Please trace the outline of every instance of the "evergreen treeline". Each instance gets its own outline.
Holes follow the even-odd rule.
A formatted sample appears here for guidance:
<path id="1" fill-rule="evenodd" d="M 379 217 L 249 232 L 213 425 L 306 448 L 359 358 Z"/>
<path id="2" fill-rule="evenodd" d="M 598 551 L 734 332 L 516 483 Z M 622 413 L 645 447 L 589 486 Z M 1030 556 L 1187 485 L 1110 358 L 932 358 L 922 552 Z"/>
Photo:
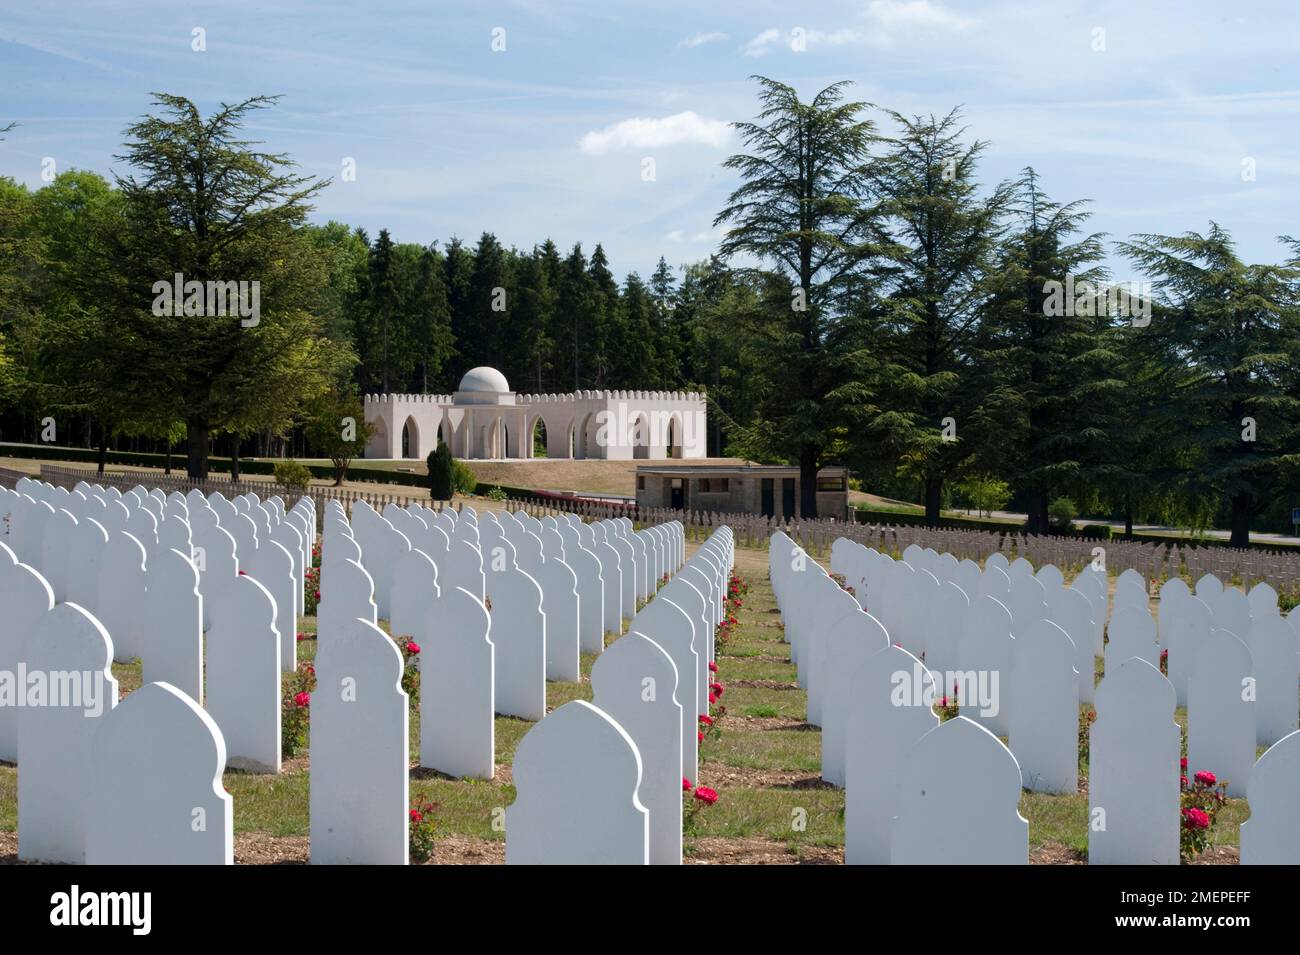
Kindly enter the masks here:
<path id="1" fill-rule="evenodd" d="M 760 110 L 754 122 L 737 124 L 744 150 L 727 161 L 740 183 L 716 219 L 726 230 L 717 256 L 618 279 L 602 246 L 505 248 L 493 234 L 411 245 L 336 223 L 308 224 L 312 198 L 323 185 L 239 136 L 247 114 L 274 102 L 261 96 L 204 117 L 184 98 L 159 95 L 153 113 L 127 129 L 124 156 L 130 174 L 113 180 L 73 169 L 37 191 L 0 178 L 0 438 L 45 441 L 52 420 L 58 444 L 186 451 L 190 474 L 206 474 L 208 452 L 305 455 L 312 416 L 337 416 L 371 392 L 451 392 L 468 367 L 494 365 L 523 393 L 583 389 L 706 389 L 710 403 L 709 453 L 799 464 L 806 477 L 830 461 L 848 464 L 867 491 L 924 502 L 931 520 L 954 501 L 1001 502 L 1028 512 L 1030 529 L 1042 531 L 1068 511 L 1190 526 L 1230 526 L 1239 545 L 1253 528 L 1287 529 L 1300 452 L 1300 242 L 1283 236 L 1281 264 L 1245 264 L 1220 225 L 1176 236 L 1139 234 L 1112 245 L 1150 285 L 1138 292 L 1113 285 L 1102 264 L 1109 238 L 1089 232 L 1087 202 L 1055 200 L 1033 168 L 1010 182 L 982 183 L 978 166 L 985 144 L 968 136 L 957 111 L 943 117 L 874 116 L 836 83 L 806 103 L 784 84 L 758 77 Z M 198 282 L 261 279 L 258 320 L 159 313 L 155 283 L 179 273 Z M 800 510 L 816 513 L 810 492 Z"/>

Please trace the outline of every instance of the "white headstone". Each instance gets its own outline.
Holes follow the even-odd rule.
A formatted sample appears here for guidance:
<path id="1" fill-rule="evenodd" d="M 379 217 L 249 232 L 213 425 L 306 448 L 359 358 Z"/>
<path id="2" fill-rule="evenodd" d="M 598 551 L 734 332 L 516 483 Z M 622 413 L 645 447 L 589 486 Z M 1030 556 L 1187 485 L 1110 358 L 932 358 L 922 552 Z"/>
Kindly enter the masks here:
<path id="1" fill-rule="evenodd" d="M 318 650 L 315 663 L 318 684 L 311 701 L 310 776 L 311 862 L 317 864 L 406 864 L 409 860 L 409 749 L 408 696 L 399 686 L 404 664 L 396 645 L 372 621 L 357 619 Z"/>
<path id="2" fill-rule="evenodd" d="M 206 638 L 207 709 L 220 728 L 226 744 L 229 767 L 260 772 L 279 773 L 281 756 L 281 653 L 275 601 L 269 591 L 251 576 L 239 576 L 226 588 L 221 599 L 209 610 L 212 623 Z"/>
<path id="3" fill-rule="evenodd" d="M 1179 792 L 1180 728 L 1174 720 L 1175 694 L 1172 684 L 1150 663 L 1134 656 L 1113 664 L 1109 662 L 1096 694 L 1097 721 L 1091 726 L 1089 789 L 1089 864 L 1179 864 Z"/>
<path id="4" fill-rule="evenodd" d="M 85 860 L 87 819 L 90 809 L 93 741 L 102 718 L 118 703 L 118 684 L 111 672 L 112 645 L 106 630 L 91 614 L 75 604 L 58 604 L 37 622 L 24 646 L 28 686 L 26 704 L 18 713 L 18 852 L 20 860 L 82 864 Z M 39 706 L 33 694 L 43 683 L 46 697 Z M 70 682 L 56 677 L 61 674 L 76 675 Z"/>
<path id="5" fill-rule="evenodd" d="M 1246 692 L 1252 671 L 1251 654 L 1243 641 L 1227 631 L 1215 630 L 1199 651 L 1194 662 L 1188 688 L 1187 719 L 1188 778 L 1198 771 L 1211 771 L 1222 782 L 1228 782 L 1228 796 L 1245 797 L 1249 774 L 1254 762 L 1256 742 L 1256 706 L 1253 693 Z"/>
<path id="6" fill-rule="evenodd" d="M 1295 865 L 1300 863 L 1300 825 L 1297 821 L 1296 794 L 1300 789 L 1300 730 L 1287 735 L 1271 746 L 1260 758 L 1251 771 L 1248 786 L 1248 801 L 1252 815 L 1240 826 L 1240 863 L 1244 865 Z"/>
<path id="7" fill-rule="evenodd" d="M 648 864 L 649 814 L 637 796 L 642 774 L 641 758 L 631 737 L 612 717 L 586 701 L 576 700 L 558 708 L 530 730 L 518 745 L 512 769 L 517 798 L 506 810 L 506 864 Z"/>
<path id="8" fill-rule="evenodd" d="M 899 780 L 898 813 L 892 825 L 891 865 L 1022 865 L 1028 863 L 1028 823 L 1018 812 L 1021 783 L 1020 771 L 1014 756 L 991 732 L 961 715 L 929 731 L 916 742 L 904 760 Z"/>
<path id="9" fill-rule="evenodd" d="M 677 694 L 678 672 L 670 655 L 649 636 L 632 631 L 613 643 L 596 661 L 591 672 L 593 703 L 616 721 L 634 741 L 641 759 L 642 772 L 638 795 L 649 816 L 649 864 L 680 864 L 682 856 L 682 724 L 694 716 L 682 707 Z"/>
<path id="10" fill-rule="evenodd" d="M 222 785 L 225 756 L 224 740 L 214 721 L 189 695 L 166 683 L 154 682 L 142 686 L 105 717 L 94 739 L 86 837 L 87 864 L 140 865 L 233 864 L 233 801 Z"/>
<path id="11" fill-rule="evenodd" d="M 199 589 L 199 575 L 190 559 L 178 550 L 156 553 L 146 570 L 146 590 L 140 612 L 140 654 L 142 662 L 142 683 L 162 682 L 187 695 L 198 704 L 203 703 L 203 604 Z"/>
<path id="12" fill-rule="evenodd" d="M 1075 793 L 1078 785 L 1078 674 L 1074 667 L 1075 647 L 1063 629 L 1048 620 L 1039 620 L 1015 640 L 1012 656 L 1010 723 L 1010 745 L 1021 771 L 1024 787 L 1030 791 L 1054 793 Z"/>
<path id="13" fill-rule="evenodd" d="M 420 645 L 419 664 L 421 671 L 420 718 L 420 765 L 456 777 L 492 780 L 494 773 L 494 647 L 490 639 L 491 618 L 483 604 L 468 591 L 456 588 L 440 592 L 414 635 Z"/>

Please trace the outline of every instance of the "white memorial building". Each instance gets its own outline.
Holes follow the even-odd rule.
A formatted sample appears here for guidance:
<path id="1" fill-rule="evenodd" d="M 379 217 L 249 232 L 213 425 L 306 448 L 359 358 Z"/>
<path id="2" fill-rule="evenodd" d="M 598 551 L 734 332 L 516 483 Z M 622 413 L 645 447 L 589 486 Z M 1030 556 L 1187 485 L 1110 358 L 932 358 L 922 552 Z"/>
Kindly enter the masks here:
<path id="1" fill-rule="evenodd" d="M 365 450 L 365 458 L 423 460 L 443 441 L 457 458 L 476 460 L 533 459 L 535 444 L 544 444 L 547 458 L 630 460 L 696 459 L 706 457 L 706 402 L 702 392 L 584 391 L 567 394 L 522 395 L 512 392 L 504 376 L 492 367 L 476 367 L 465 373 L 453 395 L 406 394 L 365 395 L 363 415 L 373 430 Z"/>

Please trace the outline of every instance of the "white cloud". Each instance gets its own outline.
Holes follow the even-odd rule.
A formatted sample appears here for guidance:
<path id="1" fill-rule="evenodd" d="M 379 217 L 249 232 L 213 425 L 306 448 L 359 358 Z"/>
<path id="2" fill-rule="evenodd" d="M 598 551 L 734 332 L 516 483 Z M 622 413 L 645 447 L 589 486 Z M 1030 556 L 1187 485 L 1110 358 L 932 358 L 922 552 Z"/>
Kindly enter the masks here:
<path id="1" fill-rule="evenodd" d="M 685 241 L 684 233 L 680 230 L 672 230 L 667 234 L 666 238 L 670 241 L 677 243 Z"/>
<path id="2" fill-rule="evenodd" d="M 577 144 L 583 152 L 594 155 L 630 149 L 650 149 L 685 144 L 698 144 L 718 148 L 725 146 L 731 135 L 730 125 L 724 121 L 702 117 L 693 111 L 685 111 L 661 118 L 631 118 L 583 135 Z"/>
<path id="3" fill-rule="evenodd" d="M 689 37 L 684 38 L 678 42 L 677 46 L 682 47 L 691 48 L 696 47 L 710 43 L 728 39 L 728 34 L 721 32 L 714 31 L 712 32 L 701 32 Z"/>
<path id="4" fill-rule="evenodd" d="M 830 33 L 813 29 L 805 30 L 805 38 L 809 47 L 820 46 L 838 46 L 859 43 L 863 38 L 860 33 L 847 27 Z"/>
<path id="5" fill-rule="evenodd" d="M 948 10 L 938 3 L 932 3 L 928 0 L 871 0 L 867 8 L 866 15 L 886 28 L 915 26 L 944 28 L 949 30 L 960 31 L 971 25 L 974 21 Z"/>
<path id="6" fill-rule="evenodd" d="M 769 46 L 781 39 L 781 31 L 775 28 L 769 28 L 751 39 L 741 48 L 744 56 L 757 57 L 765 55 Z"/>

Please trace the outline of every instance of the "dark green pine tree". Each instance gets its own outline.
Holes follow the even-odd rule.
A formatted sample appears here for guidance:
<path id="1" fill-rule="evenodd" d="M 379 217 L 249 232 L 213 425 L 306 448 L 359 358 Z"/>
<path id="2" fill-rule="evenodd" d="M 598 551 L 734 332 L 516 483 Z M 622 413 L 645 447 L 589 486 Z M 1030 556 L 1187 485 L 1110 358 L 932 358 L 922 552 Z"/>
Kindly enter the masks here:
<path id="1" fill-rule="evenodd" d="M 528 379 L 537 393 L 544 393 L 552 371 L 550 364 L 553 347 L 551 332 L 559 292 L 552 286 L 545 251 L 536 248 L 532 254 L 522 259 L 516 294 L 517 300 L 512 311 L 512 334 L 520 359 L 520 366 L 527 369 Z"/>
<path id="2" fill-rule="evenodd" d="M 369 356 L 378 369 L 377 377 L 380 391 L 388 394 L 390 390 L 390 355 L 393 318 L 399 306 L 398 288 L 394 262 L 394 246 L 387 230 L 382 228 L 371 251 L 369 265 L 369 299 L 370 323 L 375 333 L 376 354 Z"/>
<path id="3" fill-rule="evenodd" d="M 499 368 L 508 375 L 511 371 L 506 360 L 506 331 L 511 305 L 509 293 L 510 282 L 506 252 L 493 234 L 485 232 L 481 236 L 475 250 L 469 289 L 468 306 L 470 317 L 469 338 L 461 343 L 465 360 L 471 365 L 488 365 Z"/>
<path id="4" fill-rule="evenodd" d="M 607 256 L 601 244 L 597 243 L 591 257 L 588 268 L 591 289 L 586 364 L 593 386 L 598 389 L 620 387 L 611 374 L 614 370 L 614 350 L 619 337 L 617 326 L 619 320 L 618 305 L 618 286 L 610 269 Z"/>
<path id="5" fill-rule="evenodd" d="M 451 315 L 445 282 L 445 264 L 442 257 L 432 245 L 421 252 L 413 300 L 414 322 L 417 355 L 419 359 L 419 391 L 427 393 L 435 388 L 439 391 L 450 391 L 444 378 L 444 369 L 454 351 L 454 340 L 451 329 Z"/>
<path id="6" fill-rule="evenodd" d="M 908 117 L 890 112 L 901 132 L 888 142 L 888 151 L 873 168 L 871 182 L 889 224 L 878 239 L 888 261 L 878 272 L 886 288 L 885 321 L 888 335 L 885 403 L 893 412 L 879 423 L 899 455 L 899 469 L 922 484 L 927 523 L 938 526 L 944 485 L 970 455 L 961 431 L 971 423 L 971 394 L 961 387 L 969 371 L 965 356 L 990 291 L 988 283 L 1001 230 L 1000 221 L 1011 194 L 1005 183 L 983 197 L 976 181 L 976 164 L 986 144 L 977 141 L 965 145 L 958 110 L 939 118 Z"/>
<path id="7" fill-rule="evenodd" d="M 1209 491 L 1218 496 L 1227 512 L 1232 547 L 1248 547 L 1251 520 L 1270 506 L 1289 452 L 1296 448 L 1298 399 L 1287 387 L 1286 375 L 1300 339 L 1296 321 L 1298 265 L 1253 265 L 1242 262 L 1228 233 L 1213 221 L 1204 235 L 1192 232 L 1177 236 L 1141 234 L 1118 246 L 1153 282 L 1159 309 L 1148 329 L 1160 344 L 1165 366 L 1184 370 L 1179 386 L 1167 396 L 1166 405 L 1189 449 L 1196 449 L 1187 472 L 1187 492 Z"/>
<path id="8" fill-rule="evenodd" d="M 473 345 L 476 323 L 470 306 L 471 282 L 474 266 L 474 257 L 458 237 L 453 236 L 446 245 L 444 259 L 444 279 L 451 318 L 451 330 L 457 351 L 451 359 L 461 374 L 474 365 Z M 453 389 L 457 382 L 452 381 Z"/>
<path id="9" fill-rule="evenodd" d="M 556 331 L 556 337 L 567 370 L 562 380 L 568 379 L 568 370 L 572 375 L 572 390 L 577 391 L 584 387 L 583 343 L 591 324 L 591 315 L 593 291 L 585 257 L 580 244 L 575 244 L 563 265 L 559 290 L 558 314 L 560 318 Z"/>
<path id="10" fill-rule="evenodd" d="M 1123 386 L 1113 373 L 1120 356 L 1113 350 L 1108 315 L 1091 291 L 1103 291 L 1106 279 L 1100 234 L 1080 234 L 1089 217 L 1083 202 L 1057 204 L 1042 192 L 1036 173 L 1031 167 L 1015 185 L 1008 204 L 1011 226 L 998 251 L 990 298 L 971 349 L 979 402 L 968 433 L 979 470 L 1004 477 L 1027 509 L 1030 533 L 1047 533 L 1049 504 L 1058 496 L 1082 497 L 1080 490 L 1103 464 L 1117 398 Z"/>
<path id="11" fill-rule="evenodd" d="M 675 272 L 661 256 L 649 283 L 653 315 L 653 348 L 655 368 L 655 378 L 659 388 L 678 389 L 684 382 L 682 360 L 682 344 L 674 324 L 677 284 Z"/>
<path id="12" fill-rule="evenodd" d="M 806 518 L 817 516 L 816 486 L 819 469 L 837 450 L 842 432 L 861 425 L 860 416 L 871 400 L 859 363 L 864 354 L 849 302 L 863 281 L 863 270 L 873 255 L 873 214 L 869 194 L 870 148 L 876 137 L 873 124 L 862 116 L 868 104 L 844 100 L 845 82 L 830 85 L 805 104 L 791 86 L 758 76 L 760 107 L 758 121 L 735 124 L 749 153 L 733 155 L 724 164 L 742 179 L 713 223 L 730 225 L 720 247 L 721 257 L 754 259 L 767 271 L 753 283 L 763 289 L 764 307 L 733 321 L 733 334 L 744 335 L 767 351 L 756 393 L 755 425 L 744 432 L 749 453 L 796 461 L 800 469 L 800 515 Z"/>

